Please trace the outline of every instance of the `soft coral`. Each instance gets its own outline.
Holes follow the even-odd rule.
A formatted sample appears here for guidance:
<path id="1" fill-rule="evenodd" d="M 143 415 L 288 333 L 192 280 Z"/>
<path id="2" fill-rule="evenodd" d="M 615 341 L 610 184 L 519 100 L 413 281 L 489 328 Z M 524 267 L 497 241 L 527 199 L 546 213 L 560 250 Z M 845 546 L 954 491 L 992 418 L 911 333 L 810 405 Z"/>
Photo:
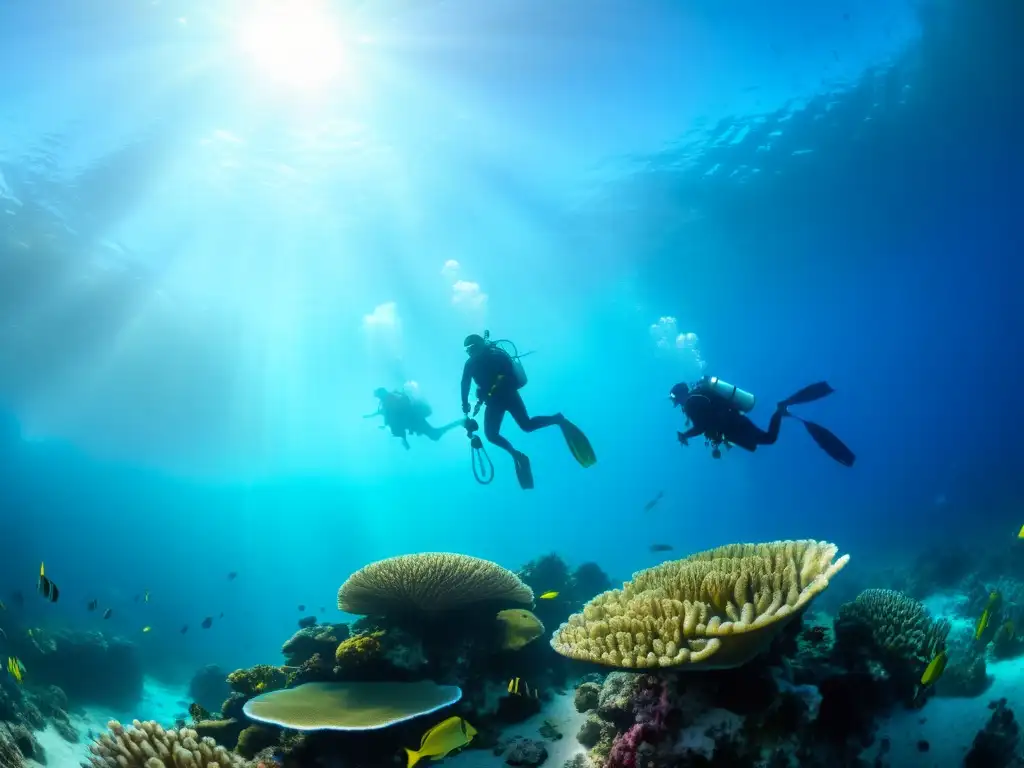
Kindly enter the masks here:
<path id="1" fill-rule="evenodd" d="M 647 676 L 639 684 L 633 703 L 635 722 L 629 729 L 615 738 L 608 757 L 607 768 L 637 768 L 637 751 L 643 742 L 656 742 L 666 734 L 665 720 L 671 708 L 669 701 L 669 686 L 665 681 L 653 676 Z"/>

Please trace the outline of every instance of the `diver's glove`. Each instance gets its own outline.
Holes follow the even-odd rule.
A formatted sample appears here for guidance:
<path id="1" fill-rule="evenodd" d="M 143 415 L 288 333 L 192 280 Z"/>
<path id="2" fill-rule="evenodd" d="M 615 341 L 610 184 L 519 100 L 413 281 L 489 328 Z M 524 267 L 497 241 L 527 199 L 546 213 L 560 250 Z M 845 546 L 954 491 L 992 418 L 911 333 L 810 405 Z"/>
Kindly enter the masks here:
<path id="1" fill-rule="evenodd" d="M 462 405 L 462 412 L 466 415 L 468 415 L 470 411 L 470 406 L 468 402 L 463 402 Z"/>
<path id="2" fill-rule="evenodd" d="M 679 443 L 684 446 L 688 446 L 688 440 L 682 432 L 677 432 L 677 438 Z"/>

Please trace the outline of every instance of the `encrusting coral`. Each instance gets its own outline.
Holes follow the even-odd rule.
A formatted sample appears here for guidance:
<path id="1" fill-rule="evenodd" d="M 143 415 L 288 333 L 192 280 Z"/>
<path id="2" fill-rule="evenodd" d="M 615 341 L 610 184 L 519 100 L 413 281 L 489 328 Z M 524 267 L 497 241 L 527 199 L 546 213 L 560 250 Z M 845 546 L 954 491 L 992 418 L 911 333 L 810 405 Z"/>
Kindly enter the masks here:
<path id="1" fill-rule="evenodd" d="M 382 631 L 354 635 L 340 643 L 335 650 L 335 659 L 338 666 L 344 669 L 348 669 L 361 666 L 378 659 L 382 653 L 382 646 L 381 639 L 386 633 Z"/>
<path id="2" fill-rule="evenodd" d="M 490 561 L 465 555 L 448 553 L 421 553 L 394 557 L 372 563 L 353 573 L 338 590 L 338 608 L 348 613 L 370 615 L 389 615 L 424 612 L 436 612 L 461 609 L 483 602 L 533 604 L 533 591 L 512 572 Z"/>
<path id="3" fill-rule="evenodd" d="M 270 665 L 256 665 L 250 668 L 237 670 L 228 675 L 227 681 L 233 690 L 248 696 L 271 691 L 285 686 L 287 679 L 285 672 L 281 668 Z"/>
<path id="4" fill-rule="evenodd" d="M 92 755 L 82 768 L 180 768 L 250 768 L 253 764 L 215 744 L 211 738 L 199 738 L 196 732 L 190 729 L 165 730 L 154 721 L 141 722 L 135 719 L 131 727 L 126 728 L 116 721 L 108 722 L 108 732 L 102 735 L 90 747 Z"/>
<path id="5" fill-rule="evenodd" d="M 550 645 L 563 656 L 623 668 L 651 668 L 687 665 L 705 668 L 728 668 L 742 665 L 766 648 L 777 633 L 827 587 L 830 579 L 848 563 L 848 554 L 836 559 L 838 548 L 832 543 L 804 540 L 723 546 L 639 572 L 620 589 L 598 595 L 553 634 Z"/>

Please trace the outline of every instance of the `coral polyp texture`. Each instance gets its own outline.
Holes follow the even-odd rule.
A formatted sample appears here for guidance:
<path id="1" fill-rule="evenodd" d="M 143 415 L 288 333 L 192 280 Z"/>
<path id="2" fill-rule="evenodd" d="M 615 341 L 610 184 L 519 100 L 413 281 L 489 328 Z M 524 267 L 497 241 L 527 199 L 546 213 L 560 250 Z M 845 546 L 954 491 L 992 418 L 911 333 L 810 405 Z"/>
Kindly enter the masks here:
<path id="1" fill-rule="evenodd" d="M 554 633 L 550 645 L 563 656 L 621 668 L 655 668 L 674 667 L 727 668 L 741 666 L 766 648 L 781 628 L 808 605 L 849 561 L 848 554 L 837 559 L 838 547 L 828 542 L 801 540 L 723 546 L 638 572 L 621 588 L 598 595 Z"/>
<path id="2" fill-rule="evenodd" d="M 870 637 L 871 642 L 881 655 L 890 660 L 911 662 L 923 668 L 938 652 L 944 649 L 951 624 L 946 620 L 933 621 L 923 604 L 901 592 L 885 589 L 868 589 L 861 592 L 852 602 L 844 604 L 840 609 L 836 621 L 837 637 L 842 640 L 856 630 L 861 630 Z"/>
<path id="3" fill-rule="evenodd" d="M 421 612 L 437 612 L 467 608 L 479 603 L 533 604 L 533 592 L 516 574 L 490 561 L 465 555 L 448 553 L 421 553 L 394 557 L 372 563 L 352 574 L 341 587 L 338 594 L 338 609 L 349 613 L 367 615 L 390 615 Z"/>
<path id="4" fill-rule="evenodd" d="M 200 738 L 192 729 L 165 730 L 154 721 L 141 722 L 135 719 L 131 727 L 126 728 L 116 721 L 108 722 L 108 732 L 100 736 L 90 748 L 92 755 L 82 768 L 105 768 L 250 768 L 253 764 L 215 744 L 211 737 Z"/>

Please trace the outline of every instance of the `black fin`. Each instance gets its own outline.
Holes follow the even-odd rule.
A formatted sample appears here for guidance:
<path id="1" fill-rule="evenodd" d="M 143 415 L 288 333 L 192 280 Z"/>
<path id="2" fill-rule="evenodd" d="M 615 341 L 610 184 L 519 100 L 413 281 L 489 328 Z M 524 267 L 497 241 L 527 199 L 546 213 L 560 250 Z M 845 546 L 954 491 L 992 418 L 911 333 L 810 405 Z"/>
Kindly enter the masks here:
<path id="1" fill-rule="evenodd" d="M 535 488 L 529 458 L 524 454 L 520 454 L 515 461 L 515 467 L 517 478 L 522 489 L 527 490 Z"/>
<path id="2" fill-rule="evenodd" d="M 822 381 L 803 388 L 778 404 L 782 407 L 787 407 L 812 402 L 821 399 L 831 394 L 835 391 L 827 382 Z"/>
<path id="3" fill-rule="evenodd" d="M 848 467 L 852 467 L 855 461 L 855 455 L 837 436 L 827 429 L 813 422 L 801 420 L 812 438 L 828 455 L 841 464 Z"/>

